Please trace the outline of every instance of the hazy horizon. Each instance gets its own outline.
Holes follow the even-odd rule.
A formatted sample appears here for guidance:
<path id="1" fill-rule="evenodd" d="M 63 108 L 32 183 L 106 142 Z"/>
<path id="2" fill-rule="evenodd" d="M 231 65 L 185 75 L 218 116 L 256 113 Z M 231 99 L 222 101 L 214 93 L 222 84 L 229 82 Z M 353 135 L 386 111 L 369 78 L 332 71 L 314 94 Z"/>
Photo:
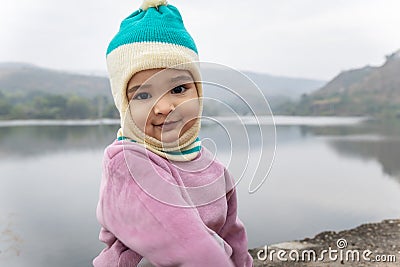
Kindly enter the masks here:
<path id="1" fill-rule="evenodd" d="M 309 0 L 289 1 L 260 1 L 250 0 L 245 2 L 236 0 L 190 2 L 182 0 L 172 0 L 168 2 L 178 7 L 181 12 L 186 27 L 195 39 L 202 61 L 219 63 L 242 71 L 266 73 L 274 76 L 295 77 L 318 80 L 329 80 L 343 71 L 363 67 L 367 65 L 382 65 L 386 56 L 400 49 L 400 37 L 398 33 L 400 1 L 392 0 L 357 0 L 313 1 Z M 40 0 L 33 2 L 29 0 L 5 0 L 0 11 L 0 32 L 3 47 L 0 51 L 0 62 L 27 62 L 46 68 L 69 71 L 104 73 L 106 69 L 105 56 L 106 47 L 111 39 L 118 30 L 120 21 L 139 8 L 142 1 L 122 0 L 117 3 L 105 1 L 60 1 Z"/>

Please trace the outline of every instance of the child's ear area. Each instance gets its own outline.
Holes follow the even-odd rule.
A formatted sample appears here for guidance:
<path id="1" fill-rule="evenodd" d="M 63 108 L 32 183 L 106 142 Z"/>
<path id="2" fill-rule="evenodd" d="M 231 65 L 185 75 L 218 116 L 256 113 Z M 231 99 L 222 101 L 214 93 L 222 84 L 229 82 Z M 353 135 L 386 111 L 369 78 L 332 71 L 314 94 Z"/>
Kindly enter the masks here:
<path id="1" fill-rule="evenodd" d="M 202 84 L 201 82 L 194 82 L 196 88 L 197 96 L 198 98 L 202 97 L 199 95 L 199 88 L 201 88 Z"/>
<path id="2" fill-rule="evenodd" d="M 129 92 L 129 88 L 127 85 L 125 96 L 128 102 L 131 100 L 133 94 Z"/>
<path id="3" fill-rule="evenodd" d="M 131 89 L 132 85 L 133 76 L 131 76 L 126 85 L 125 94 L 128 101 L 130 101 L 132 97 L 134 92 L 130 92 L 129 90 Z"/>

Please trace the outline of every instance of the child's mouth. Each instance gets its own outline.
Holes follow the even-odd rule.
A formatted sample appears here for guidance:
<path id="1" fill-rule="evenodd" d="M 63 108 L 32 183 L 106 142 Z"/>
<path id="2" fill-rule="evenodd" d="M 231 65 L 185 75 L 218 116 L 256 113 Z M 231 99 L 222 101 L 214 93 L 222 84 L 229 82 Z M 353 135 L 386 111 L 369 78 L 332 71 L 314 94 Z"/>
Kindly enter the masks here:
<path id="1" fill-rule="evenodd" d="M 178 124 L 180 121 L 181 120 L 178 120 L 174 121 L 168 121 L 158 124 L 154 124 L 154 126 L 163 130 L 164 131 L 168 131 L 176 128 Z"/>

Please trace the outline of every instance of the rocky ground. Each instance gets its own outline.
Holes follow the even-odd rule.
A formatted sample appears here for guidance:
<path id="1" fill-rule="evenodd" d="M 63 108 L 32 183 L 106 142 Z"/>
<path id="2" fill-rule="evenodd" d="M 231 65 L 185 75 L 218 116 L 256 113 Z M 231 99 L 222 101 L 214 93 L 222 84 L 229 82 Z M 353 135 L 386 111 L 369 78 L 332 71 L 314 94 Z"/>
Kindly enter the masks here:
<path id="1" fill-rule="evenodd" d="M 273 267 L 288 266 L 301 267 L 305 266 L 322 267 L 327 266 L 331 267 L 346 266 L 358 266 L 362 267 L 366 266 L 383 267 L 400 266 L 400 218 L 393 220 L 386 220 L 379 223 L 371 223 L 365 224 L 350 230 L 346 230 L 338 232 L 329 231 L 320 233 L 313 238 L 308 238 L 298 241 L 286 242 L 253 249 L 250 252 L 254 259 L 254 266 L 275 266 Z"/>

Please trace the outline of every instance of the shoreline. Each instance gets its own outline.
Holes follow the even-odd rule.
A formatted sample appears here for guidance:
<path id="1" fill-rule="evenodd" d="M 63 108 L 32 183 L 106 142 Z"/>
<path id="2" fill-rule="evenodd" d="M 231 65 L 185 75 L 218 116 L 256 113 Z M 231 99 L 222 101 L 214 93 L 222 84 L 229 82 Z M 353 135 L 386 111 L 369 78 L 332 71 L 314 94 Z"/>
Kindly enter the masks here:
<path id="1" fill-rule="evenodd" d="M 0 120 L 0 127 L 6 127 L 29 126 L 86 126 L 109 125 L 120 125 L 120 119 L 111 119 L 105 118 L 103 119 L 96 119 L 68 120 L 70 119 L 62 120 L 38 120 L 40 119 L 34 120 Z"/>
<path id="2" fill-rule="evenodd" d="M 257 267 L 264 266 L 273 266 L 277 267 L 284 266 L 306 267 L 310 266 L 314 267 L 321 266 L 333 267 L 346 266 L 358 266 L 362 267 L 367 266 L 381 267 L 386 266 L 399 266 L 400 260 L 400 219 L 390 219 L 375 223 L 366 223 L 351 229 L 339 231 L 325 231 L 318 234 L 311 238 L 305 238 L 301 240 L 296 240 L 249 249 L 254 261 L 253 266 Z"/>
<path id="3" fill-rule="evenodd" d="M 233 117 L 229 116 L 203 117 L 202 124 L 209 125 L 218 122 L 234 122 L 246 125 L 266 125 L 287 126 L 293 125 L 306 126 L 330 126 L 351 125 L 355 125 L 372 119 L 368 117 L 334 117 L 318 116 L 314 117 L 304 116 L 282 116 L 278 115 L 273 117 L 269 116 L 241 116 Z M 0 127 L 32 126 L 86 126 L 109 125 L 120 125 L 120 119 L 103 118 L 101 119 L 82 119 L 76 120 L 72 119 L 58 120 L 33 119 L 21 120 L 0 120 Z"/>

